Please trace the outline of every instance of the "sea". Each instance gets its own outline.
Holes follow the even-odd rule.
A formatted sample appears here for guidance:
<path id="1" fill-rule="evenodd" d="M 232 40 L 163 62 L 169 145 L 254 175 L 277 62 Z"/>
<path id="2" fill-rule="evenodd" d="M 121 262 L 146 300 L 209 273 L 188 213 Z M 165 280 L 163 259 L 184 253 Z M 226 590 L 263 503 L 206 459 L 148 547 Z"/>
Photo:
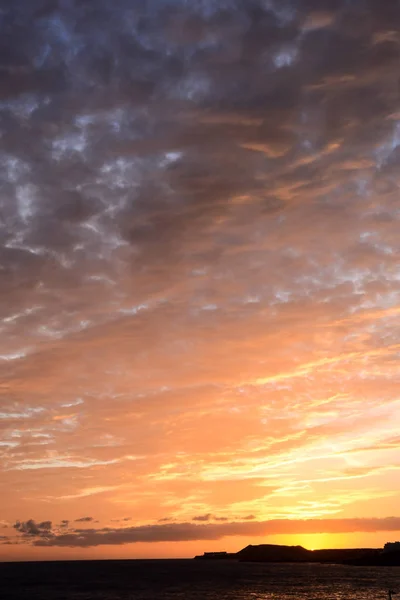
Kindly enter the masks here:
<path id="1" fill-rule="evenodd" d="M 283 564 L 243 563 L 232 561 L 159 560 L 125 560 L 119 561 L 34 562 L 26 563 L 0 563 L 0 600 L 213 600 L 387 600 L 389 588 L 400 593 L 400 567 L 357 567 L 323 564 Z"/>

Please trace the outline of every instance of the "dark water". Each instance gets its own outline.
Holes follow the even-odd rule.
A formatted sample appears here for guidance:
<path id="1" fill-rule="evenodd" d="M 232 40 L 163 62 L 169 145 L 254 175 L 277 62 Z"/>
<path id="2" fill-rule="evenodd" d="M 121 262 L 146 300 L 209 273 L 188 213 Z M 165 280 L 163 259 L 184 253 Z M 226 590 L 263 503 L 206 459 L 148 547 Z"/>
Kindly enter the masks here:
<path id="1" fill-rule="evenodd" d="M 267 599 L 292 600 L 296 599 L 353 600 L 386 600 L 388 588 L 400 591 L 400 568 L 368 568 L 310 564 L 296 565 L 240 563 L 232 562 L 205 562 L 189 560 L 176 560 L 150 561 L 109 561 L 38 563 L 0 563 L 0 598 L 6 600 L 126 600 L 130 599 L 209 600 L 263 600 Z"/>

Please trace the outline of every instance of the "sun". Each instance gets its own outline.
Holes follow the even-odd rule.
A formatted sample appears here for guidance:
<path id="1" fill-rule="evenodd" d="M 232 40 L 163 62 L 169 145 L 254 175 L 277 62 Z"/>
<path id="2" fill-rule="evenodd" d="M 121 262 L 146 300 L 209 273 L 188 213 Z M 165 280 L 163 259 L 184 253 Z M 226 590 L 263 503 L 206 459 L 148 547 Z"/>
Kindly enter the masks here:
<path id="1" fill-rule="evenodd" d="M 318 533 L 314 534 L 305 534 L 301 536 L 301 545 L 308 549 L 313 551 L 320 549 L 335 548 L 335 543 L 334 538 L 332 534 L 324 533 Z"/>
<path id="2" fill-rule="evenodd" d="M 314 533 L 312 534 L 290 535 L 274 536 L 270 536 L 271 543 L 274 543 L 286 545 L 300 545 L 305 548 L 312 551 L 322 549 L 327 549 L 341 547 L 346 547 L 346 540 L 338 539 L 337 534 L 323 533 Z"/>

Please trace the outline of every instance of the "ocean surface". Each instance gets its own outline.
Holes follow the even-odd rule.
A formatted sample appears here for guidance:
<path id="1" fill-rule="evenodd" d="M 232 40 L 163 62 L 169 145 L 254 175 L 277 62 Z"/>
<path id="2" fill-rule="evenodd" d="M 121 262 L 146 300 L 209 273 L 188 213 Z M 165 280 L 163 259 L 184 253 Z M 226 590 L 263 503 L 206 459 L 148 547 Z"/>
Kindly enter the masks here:
<path id="1" fill-rule="evenodd" d="M 316 600 L 387 600 L 387 593 L 389 588 L 400 593 L 400 567 L 373 568 L 307 564 L 271 564 L 239 563 L 232 561 L 211 562 L 188 560 L 137 560 L 131 561 L 111 561 L 24 563 L 0 563 L 0 598 L 6 600 L 147 600 L 266 600 Z"/>

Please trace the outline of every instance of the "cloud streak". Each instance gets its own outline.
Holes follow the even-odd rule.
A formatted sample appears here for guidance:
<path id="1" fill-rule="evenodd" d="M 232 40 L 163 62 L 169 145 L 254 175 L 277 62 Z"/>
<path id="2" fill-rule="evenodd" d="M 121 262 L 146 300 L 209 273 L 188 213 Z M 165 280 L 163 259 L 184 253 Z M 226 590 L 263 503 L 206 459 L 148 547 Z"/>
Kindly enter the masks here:
<path id="1" fill-rule="evenodd" d="M 204 540 L 217 540 L 229 536 L 254 536 L 258 537 L 267 535 L 290 534 L 341 533 L 370 532 L 382 531 L 387 532 L 400 532 L 400 517 L 390 517 L 381 519 L 337 519 L 291 520 L 274 520 L 262 522 L 235 522 L 219 524 L 204 524 L 182 523 L 162 524 L 114 529 L 107 528 L 103 529 L 76 530 L 71 533 L 58 535 L 52 538 L 35 540 L 33 544 L 37 546 L 53 546 L 86 547 L 102 545 L 121 545 L 130 543 L 149 542 L 178 542 Z"/>

